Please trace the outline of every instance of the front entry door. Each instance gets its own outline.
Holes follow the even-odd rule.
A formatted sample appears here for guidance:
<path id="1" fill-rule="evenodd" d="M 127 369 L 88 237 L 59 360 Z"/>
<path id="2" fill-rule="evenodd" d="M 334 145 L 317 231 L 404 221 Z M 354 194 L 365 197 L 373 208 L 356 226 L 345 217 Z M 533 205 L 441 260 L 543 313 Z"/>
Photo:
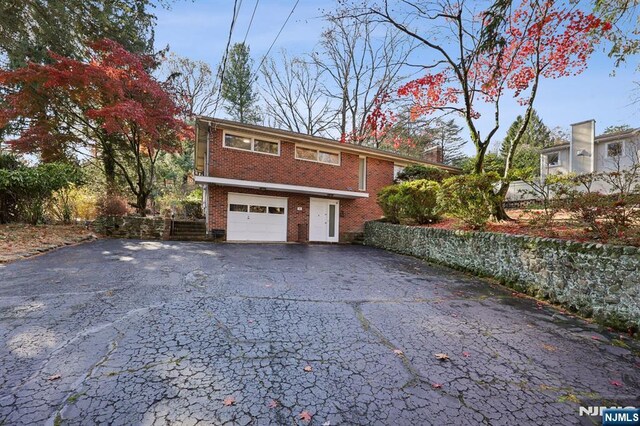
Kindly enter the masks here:
<path id="1" fill-rule="evenodd" d="M 331 200 L 311 198 L 310 201 L 309 236 L 309 241 L 330 242 L 338 242 L 339 228 L 339 202 L 335 200 Z"/>

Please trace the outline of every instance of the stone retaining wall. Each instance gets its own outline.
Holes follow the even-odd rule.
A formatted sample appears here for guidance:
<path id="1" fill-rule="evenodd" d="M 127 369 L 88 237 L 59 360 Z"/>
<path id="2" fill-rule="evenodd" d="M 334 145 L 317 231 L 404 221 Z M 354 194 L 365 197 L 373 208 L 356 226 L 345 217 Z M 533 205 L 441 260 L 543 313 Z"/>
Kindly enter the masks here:
<path id="1" fill-rule="evenodd" d="M 107 236 L 117 238 L 144 239 L 156 239 L 154 240 L 168 239 L 170 231 L 170 220 L 158 217 L 112 216 L 97 218 L 93 223 L 93 229 L 98 233 Z"/>
<path id="2" fill-rule="evenodd" d="M 430 261 L 496 279 L 519 291 L 563 305 L 583 315 L 592 317 L 602 323 L 621 329 L 640 329 L 640 250 L 634 247 L 618 246 L 504 234 L 467 231 L 458 231 L 398 225 L 380 222 L 368 222 L 365 227 L 365 244 L 426 259 Z"/>

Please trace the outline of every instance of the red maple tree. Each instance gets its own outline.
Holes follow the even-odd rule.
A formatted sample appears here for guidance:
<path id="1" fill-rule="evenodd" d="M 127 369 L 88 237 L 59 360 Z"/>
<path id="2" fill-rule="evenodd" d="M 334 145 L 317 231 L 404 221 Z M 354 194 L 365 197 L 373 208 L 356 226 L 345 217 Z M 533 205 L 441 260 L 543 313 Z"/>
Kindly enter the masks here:
<path id="1" fill-rule="evenodd" d="M 154 57 L 130 53 L 116 42 L 106 39 L 91 43 L 87 62 L 51 54 L 52 64 L 31 63 L 21 69 L 0 71 L 0 85 L 7 89 L 0 104 L 0 129 L 11 125 L 17 137 L 7 142 L 17 151 L 39 154 L 42 160 L 46 161 L 69 155 L 70 150 L 79 155 L 96 155 L 101 159 L 108 182 L 113 184 L 117 172 L 124 177 L 136 199 L 134 206 L 142 216 L 154 184 L 156 159 L 161 151 L 174 151 L 180 148 L 179 141 L 190 135 L 187 126 L 178 117 L 178 108 L 163 85 L 149 74 L 156 64 Z"/>
<path id="2" fill-rule="evenodd" d="M 372 14 L 416 40 L 433 54 L 432 62 L 423 64 L 428 71 L 424 76 L 406 83 L 396 91 L 399 97 L 408 96 L 413 98 L 412 118 L 433 114 L 457 114 L 465 121 L 476 149 L 475 171 L 481 173 L 485 154 L 500 125 L 500 104 L 506 94 L 511 94 L 525 110 L 524 119 L 507 155 L 504 182 L 501 192 L 506 193 L 509 171 L 514 153 L 530 119 L 541 78 L 558 78 L 575 75 L 584 71 L 595 46 L 611 27 L 609 23 L 582 11 L 570 2 L 522 0 L 508 13 L 491 43 L 483 42 L 483 29 L 491 23 L 492 15 L 486 10 L 470 13 L 470 4 L 463 2 L 432 2 L 424 1 L 404 2 L 403 7 L 390 8 L 386 0 L 379 6 L 367 7 L 366 13 Z M 390 129 L 393 124 L 392 117 L 380 107 L 371 114 L 370 125 L 373 131 L 378 132 Z M 484 137 L 480 136 L 478 102 L 489 106 L 493 113 L 489 130 Z M 439 27 L 439 32 L 423 33 L 419 29 Z"/>

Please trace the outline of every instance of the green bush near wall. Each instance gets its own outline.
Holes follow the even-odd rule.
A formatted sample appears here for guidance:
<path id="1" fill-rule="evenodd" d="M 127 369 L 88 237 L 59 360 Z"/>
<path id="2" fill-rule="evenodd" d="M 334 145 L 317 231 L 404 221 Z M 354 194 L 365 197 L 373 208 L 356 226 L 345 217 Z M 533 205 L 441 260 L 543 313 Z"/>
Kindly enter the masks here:
<path id="1" fill-rule="evenodd" d="M 576 242 L 545 238 L 471 231 L 459 231 L 398 225 L 376 221 L 365 224 L 365 244 L 417 257 L 482 276 L 494 278 L 519 291 L 560 304 L 585 316 L 592 317 L 601 323 L 623 330 L 640 330 L 640 250 L 635 247 Z"/>

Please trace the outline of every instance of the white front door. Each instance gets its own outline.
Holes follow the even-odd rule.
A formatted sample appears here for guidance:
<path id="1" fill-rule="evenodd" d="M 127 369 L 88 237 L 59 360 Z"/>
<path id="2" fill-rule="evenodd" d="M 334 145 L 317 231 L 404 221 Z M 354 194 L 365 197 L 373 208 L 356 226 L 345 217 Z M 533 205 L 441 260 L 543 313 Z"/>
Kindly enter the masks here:
<path id="1" fill-rule="evenodd" d="M 334 242 L 338 242 L 339 236 L 339 202 L 335 200 L 331 200 L 310 198 L 309 241 Z"/>
<path id="2" fill-rule="evenodd" d="M 250 241 L 283 242 L 287 241 L 287 198 L 229 193 L 228 197 L 227 214 L 227 241 Z"/>

